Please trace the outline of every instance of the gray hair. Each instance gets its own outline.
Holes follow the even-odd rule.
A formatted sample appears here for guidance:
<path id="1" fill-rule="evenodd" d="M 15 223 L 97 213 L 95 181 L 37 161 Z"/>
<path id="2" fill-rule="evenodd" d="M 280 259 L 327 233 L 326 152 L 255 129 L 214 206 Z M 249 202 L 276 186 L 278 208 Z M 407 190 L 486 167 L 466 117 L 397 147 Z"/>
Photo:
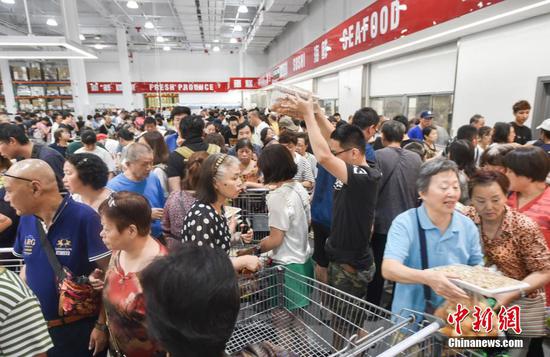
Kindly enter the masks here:
<path id="1" fill-rule="evenodd" d="M 219 180 L 223 179 L 223 178 L 230 167 L 237 166 L 240 164 L 239 160 L 235 157 L 227 154 L 219 153 L 218 154 L 214 154 L 214 155 L 217 159 L 223 157 L 221 156 L 225 156 L 225 157 L 222 162 L 216 170 L 216 173 L 214 177 L 215 179 Z"/>
<path id="2" fill-rule="evenodd" d="M 153 154 L 153 150 L 147 145 L 140 143 L 136 142 L 131 144 L 127 147 L 126 153 L 123 159 L 123 163 L 129 163 L 137 161 L 141 159 L 144 155 L 149 154 Z"/>
<path id="3" fill-rule="evenodd" d="M 452 171 L 458 176 L 458 167 L 456 163 L 448 159 L 440 157 L 442 158 L 435 158 L 431 160 L 426 162 L 421 166 L 418 178 L 417 179 L 416 184 L 418 192 L 427 192 L 431 181 L 431 177 L 436 175 L 442 172 Z"/>

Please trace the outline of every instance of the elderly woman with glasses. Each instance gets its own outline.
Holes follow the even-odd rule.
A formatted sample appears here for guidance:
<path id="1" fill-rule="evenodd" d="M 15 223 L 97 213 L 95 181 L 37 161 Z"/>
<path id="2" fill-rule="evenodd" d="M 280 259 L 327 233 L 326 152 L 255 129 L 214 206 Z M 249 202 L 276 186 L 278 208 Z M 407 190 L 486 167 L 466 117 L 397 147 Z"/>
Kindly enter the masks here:
<path id="1" fill-rule="evenodd" d="M 207 246 L 213 248 L 220 248 L 229 253 L 232 237 L 236 229 L 236 222 L 234 216 L 229 225 L 225 213 L 224 206 L 227 200 L 236 199 L 243 188 L 243 183 L 241 179 L 240 162 L 235 157 L 220 153 L 212 155 L 203 163 L 199 180 L 196 190 L 196 196 L 197 200 L 191 208 L 185 218 L 182 230 L 183 242 L 191 242 L 201 246 Z M 260 267 L 259 259 L 254 256 L 241 256 L 231 260 L 236 271 L 246 270 L 255 271 Z M 243 240 L 249 240 L 254 233 L 250 229 L 242 235 Z"/>

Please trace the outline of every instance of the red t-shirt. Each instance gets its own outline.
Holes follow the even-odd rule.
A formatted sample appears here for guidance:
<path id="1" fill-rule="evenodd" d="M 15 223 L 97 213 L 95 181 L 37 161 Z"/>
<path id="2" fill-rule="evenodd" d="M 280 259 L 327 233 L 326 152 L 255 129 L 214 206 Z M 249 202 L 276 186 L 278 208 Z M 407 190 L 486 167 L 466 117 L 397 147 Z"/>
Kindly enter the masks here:
<path id="1" fill-rule="evenodd" d="M 147 357 L 162 353 L 159 347 L 154 342 L 149 339 L 145 322 L 145 305 L 142 290 L 137 273 L 125 273 L 120 265 L 120 251 L 114 252 L 108 269 L 106 273 L 105 282 L 103 292 L 103 301 L 107 316 L 110 332 L 116 343 L 112 345 L 125 355 L 135 357 Z M 164 256 L 168 254 L 168 250 L 158 242 L 160 248 L 159 256 Z"/>
<path id="2" fill-rule="evenodd" d="M 548 247 L 550 248 L 550 186 L 547 186 L 543 193 L 526 204 L 522 207 L 518 207 L 518 197 L 517 192 L 513 192 L 509 197 L 507 202 L 509 206 L 526 215 L 535 221 L 539 226 L 545 238 Z M 546 294 L 546 305 L 550 307 L 550 283 L 545 286 Z"/>

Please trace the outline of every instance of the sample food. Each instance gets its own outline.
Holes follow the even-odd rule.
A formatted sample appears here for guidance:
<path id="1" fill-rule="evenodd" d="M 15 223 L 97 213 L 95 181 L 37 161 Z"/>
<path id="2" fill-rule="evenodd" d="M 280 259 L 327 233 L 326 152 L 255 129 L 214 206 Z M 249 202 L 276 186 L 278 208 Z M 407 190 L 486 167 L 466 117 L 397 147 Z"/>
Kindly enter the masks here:
<path id="1" fill-rule="evenodd" d="M 432 270 L 449 273 L 457 276 L 461 280 L 472 285 L 485 289 L 491 290 L 517 286 L 524 284 L 520 281 L 504 276 L 487 268 L 480 266 L 456 265 L 449 265 L 440 267 L 432 268 Z"/>

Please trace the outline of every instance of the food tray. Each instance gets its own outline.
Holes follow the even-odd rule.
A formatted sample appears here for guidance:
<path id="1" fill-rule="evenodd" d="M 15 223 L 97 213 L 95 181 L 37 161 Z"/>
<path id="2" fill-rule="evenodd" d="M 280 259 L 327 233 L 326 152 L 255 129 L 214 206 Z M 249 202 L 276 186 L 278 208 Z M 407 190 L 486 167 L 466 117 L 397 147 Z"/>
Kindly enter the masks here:
<path id="1" fill-rule="evenodd" d="M 226 219 L 229 219 L 240 212 L 241 210 L 241 208 L 230 206 L 226 206 L 224 207 L 225 211 L 225 215 Z"/>
<path id="2" fill-rule="evenodd" d="M 529 288 L 529 284 L 504 276 L 485 267 L 477 266 L 472 267 L 467 265 L 457 264 L 455 265 L 451 265 L 432 268 L 432 270 L 445 272 L 454 274 L 461 277 L 461 279 L 451 279 L 455 284 L 464 289 L 480 294 L 484 296 L 493 297 L 498 294 Z"/>

